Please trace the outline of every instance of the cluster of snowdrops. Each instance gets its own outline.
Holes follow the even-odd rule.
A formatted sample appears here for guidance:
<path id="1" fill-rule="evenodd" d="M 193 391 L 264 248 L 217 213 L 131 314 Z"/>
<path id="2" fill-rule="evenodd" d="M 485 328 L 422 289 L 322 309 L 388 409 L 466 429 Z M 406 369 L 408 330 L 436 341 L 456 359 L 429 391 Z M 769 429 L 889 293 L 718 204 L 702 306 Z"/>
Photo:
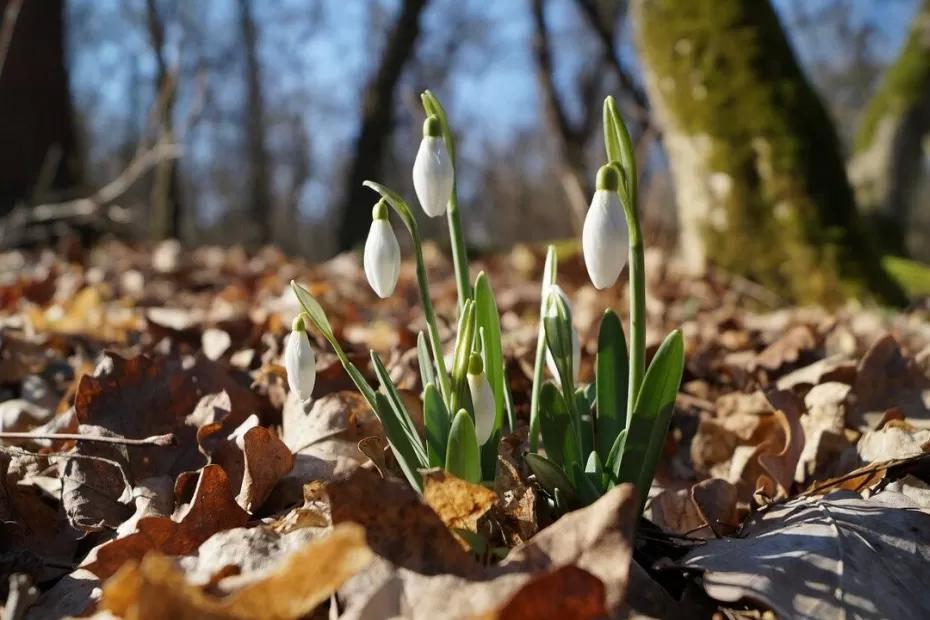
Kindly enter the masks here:
<path id="1" fill-rule="evenodd" d="M 591 281 L 599 290 L 614 286 L 629 259 L 630 298 L 629 327 L 626 334 L 618 314 L 606 309 L 599 328 L 594 383 L 577 385 L 581 346 L 572 323 L 570 301 L 558 285 L 555 248 L 548 249 L 543 276 L 539 331 L 532 388 L 527 465 L 553 508 L 562 513 L 591 503 L 615 485 L 629 481 L 638 488 L 642 508 L 663 447 L 683 369 L 683 344 L 680 331 L 671 332 L 645 368 L 645 284 L 642 239 L 637 211 L 637 172 L 631 140 L 612 97 L 604 102 L 604 128 L 607 162 L 597 173 L 596 188 L 583 228 L 583 254 Z M 299 283 L 290 283 L 303 311 L 294 321 L 284 354 L 289 386 L 304 403 L 311 397 L 315 381 L 315 359 L 306 330 L 312 325 L 331 345 L 351 379 L 381 421 L 392 452 L 410 485 L 420 491 L 422 469 L 440 467 L 459 478 L 475 483 L 494 481 L 500 437 L 517 426 L 502 352 L 499 316 L 491 283 L 484 272 L 471 284 L 456 191 L 454 140 L 443 107 L 429 90 L 421 95 L 426 118 L 413 170 L 413 183 L 419 204 L 428 217 L 447 216 L 458 292 L 458 321 L 450 369 L 443 353 L 427 280 L 417 222 L 403 197 L 372 180 L 364 183 L 381 196 L 373 208 L 371 228 L 364 249 L 364 271 L 373 290 L 382 298 L 392 295 L 400 270 L 401 252 L 390 218 L 392 210 L 410 232 L 416 261 L 418 285 L 428 330 L 417 337 L 417 354 L 423 387 L 422 400 L 425 436 L 421 436 L 376 351 L 369 354 L 381 389 L 375 390 L 343 351 L 320 304 Z"/>

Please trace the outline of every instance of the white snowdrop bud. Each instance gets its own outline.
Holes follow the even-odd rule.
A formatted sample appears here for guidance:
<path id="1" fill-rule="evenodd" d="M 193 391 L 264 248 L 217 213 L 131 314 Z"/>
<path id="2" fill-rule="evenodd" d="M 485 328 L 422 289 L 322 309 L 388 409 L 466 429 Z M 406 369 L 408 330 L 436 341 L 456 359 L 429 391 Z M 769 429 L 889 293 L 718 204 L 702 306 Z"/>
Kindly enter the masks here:
<path id="1" fill-rule="evenodd" d="M 496 415 L 496 403 L 493 391 L 484 371 L 482 358 L 479 354 L 473 352 L 470 357 L 467 378 L 475 416 L 476 435 L 479 446 L 485 444 L 490 438 L 493 431 Z"/>
<path id="2" fill-rule="evenodd" d="M 386 298 L 392 294 L 396 285 L 400 268 L 400 248 L 395 234 L 388 219 L 387 204 L 381 199 L 373 209 L 373 221 L 366 241 L 363 258 L 364 268 L 369 284 L 379 297 Z"/>
<path id="3" fill-rule="evenodd" d="M 296 393 L 303 404 L 309 401 L 315 384 L 316 372 L 316 361 L 302 317 L 298 316 L 293 323 L 292 330 L 288 337 L 284 354 L 284 361 L 288 383 L 291 391 Z"/>
<path id="4" fill-rule="evenodd" d="M 581 359 L 580 343 L 577 332 L 572 324 L 571 333 L 573 379 L 577 382 Z M 557 366 L 549 348 L 546 346 L 546 365 L 552 377 L 560 380 L 560 375 L 558 371 Z M 555 294 L 562 298 L 571 311 L 571 304 L 569 298 L 558 284 L 551 284 L 548 290 L 550 294 Z"/>
<path id="5" fill-rule="evenodd" d="M 430 217 L 438 217 L 445 213 L 453 189 L 454 172 L 449 153 L 442 135 L 441 124 L 437 116 L 431 115 L 424 121 L 423 136 L 413 167 L 413 183 L 417 197 L 425 213 Z"/>
<path id="6" fill-rule="evenodd" d="M 624 213 L 617 193 L 620 180 L 619 172 L 614 166 L 607 164 L 598 171 L 596 189 L 584 222 L 582 241 L 585 262 L 591 281 L 597 289 L 604 289 L 614 284 L 623 268 L 628 255 L 629 239 Z"/>

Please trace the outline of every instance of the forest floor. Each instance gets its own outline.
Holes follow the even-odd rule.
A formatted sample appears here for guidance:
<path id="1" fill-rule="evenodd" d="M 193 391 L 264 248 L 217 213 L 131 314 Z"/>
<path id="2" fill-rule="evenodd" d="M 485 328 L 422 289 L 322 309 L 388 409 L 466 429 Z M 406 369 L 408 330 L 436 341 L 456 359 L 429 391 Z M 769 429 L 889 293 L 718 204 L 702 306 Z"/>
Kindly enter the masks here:
<path id="1" fill-rule="evenodd" d="M 431 618 L 760 617 L 930 617 L 930 455 L 930 325 L 925 304 L 896 313 L 850 305 L 836 311 L 788 306 L 753 284 L 718 273 L 690 277 L 658 251 L 647 255 L 649 353 L 669 330 L 681 326 L 686 342 L 685 377 L 644 523 L 636 523 L 636 501 L 628 487 L 617 487 L 591 506 L 553 520 L 523 464 L 543 258 L 542 250 L 522 246 L 472 264 L 488 273 L 500 307 L 509 382 L 521 428 L 503 440 L 495 489 L 472 485 L 434 471 L 426 476 L 422 499 L 401 480 L 376 420 L 323 339 L 314 334 L 319 372 L 312 404 L 305 409 L 288 393 L 280 355 L 297 303 L 286 284 L 294 278 L 319 298 L 350 357 L 367 370 L 368 348 L 378 350 L 410 405 L 421 389 L 415 352 L 416 333 L 424 326 L 412 263 L 404 263 L 395 295 L 379 302 L 368 286 L 357 253 L 311 267 L 269 249 L 253 255 L 237 249 L 128 246 L 111 241 L 91 250 L 0 254 L 0 477 L 0 584 L 9 617 L 56 618 L 72 615 L 137 618 Z M 600 293 L 589 285 L 579 257 L 562 257 L 558 281 L 573 301 L 573 315 L 584 349 L 580 381 L 590 381 L 599 316 L 609 306 L 626 318 L 625 288 Z M 446 343 L 454 330 L 455 284 L 447 261 L 427 247 L 433 297 Z M 48 437 L 68 433 L 97 439 Z"/>

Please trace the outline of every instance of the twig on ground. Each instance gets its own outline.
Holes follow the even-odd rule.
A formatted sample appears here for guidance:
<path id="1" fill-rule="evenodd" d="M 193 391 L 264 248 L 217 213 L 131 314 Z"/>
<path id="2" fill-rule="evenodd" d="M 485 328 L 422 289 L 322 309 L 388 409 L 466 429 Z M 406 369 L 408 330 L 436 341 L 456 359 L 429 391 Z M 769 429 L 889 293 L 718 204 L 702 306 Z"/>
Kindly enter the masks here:
<path id="1" fill-rule="evenodd" d="M 159 446 L 159 447 L 176 445 L 177 441 L 173 433 L 151 436 L 139 439 L 134 439 L 116 436 L 89 435 L 77 433 L 60 433 L 38 434 L 30 432 L 0 432 L 0 440 L 21 439 L 66 440 L 87 441 L 132 446 Z"/>

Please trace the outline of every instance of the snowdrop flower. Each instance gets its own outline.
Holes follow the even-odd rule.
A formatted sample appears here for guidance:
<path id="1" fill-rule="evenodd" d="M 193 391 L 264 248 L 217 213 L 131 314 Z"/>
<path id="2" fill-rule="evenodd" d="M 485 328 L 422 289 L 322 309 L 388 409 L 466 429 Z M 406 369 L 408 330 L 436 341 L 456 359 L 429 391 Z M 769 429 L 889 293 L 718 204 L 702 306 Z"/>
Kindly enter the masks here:
<path id="1" fill-rule="evenodd" d="M 316 362 L 302 316 L 298 316 L 294 321 L 285 347 L 284 360 L 288 383 L 290 390 L 296 394 L 302 403 L 309 401 L 315 384 L 316 374 Z"/>
<path id="2" fill-rule="evenodd" d="M 572 358 L 572 371 L 574 380 L 577 381 L 581 359 L 580 342 L 574 325 L 572 325 L 571 332 Z M 546 365 L 552 377 L 559 379 L 560 377 L 555 361 L 548 347 L 546 347 Z M 548 294 L 558 295 L 565 303 L 571 311 L 571 304 L 569 299 L 561 287 L 556 284 L 549 285 Z"/>
<path id="3" fill-rule="evenodd" d="M 496 403 L 493 391 L 490 385 L 483 367 L 483 362 L 480 354 L 473 352 L 470 357 L 467 378 L 475 415 L 475 423 L 477 440 L 479 445 L 483 445 L 491 438 L 496 416 Z"/>
<path id="4" fill-rule="evenodd" d="M 423 128 L 423 137 L 413 167 L 413 182 L 416 194 L 425 213 L 430 217 L 438 217 L 445 213 L 453 188 L 454 173 L 449 153 L 442 135 L 441 124 L 437 116 L 432 115 L 426 118 Z"/>
<path id="5" fill-rule="evenodd" d="M 585 262 L 591 281 L 597 289 L 604 289 L 613 285 L 616 281 L 626 261 L 629 243 L 629 238 L 623 211 L 618 195 L 620 179 L 619 171 L 611 164 L 600 167 L 597 176 L 596 190 L 584 223 L 582 240 Z"/>
<path id="6" fill-rule="evenodd" d="M 373 219 L 369 233 L 366 241 L 363 260 L 365 273 L 369 283 L 379 297 L 386 298 L 393 293 L 398 278 L 400 267 L 400 248 L 395 234 L 388 219 L 387 205 L 383 199 L 375 205 L 372 215 Z"/>

